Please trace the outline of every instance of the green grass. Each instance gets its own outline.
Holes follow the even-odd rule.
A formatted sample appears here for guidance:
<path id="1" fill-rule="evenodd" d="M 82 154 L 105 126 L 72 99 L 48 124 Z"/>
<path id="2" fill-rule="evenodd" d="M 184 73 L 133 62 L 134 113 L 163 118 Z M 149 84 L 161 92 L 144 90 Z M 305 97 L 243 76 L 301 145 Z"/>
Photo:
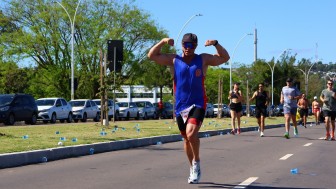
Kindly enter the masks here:
<path id="1" fill-rule="evenodd" d="M 1 146 L 0 150 L 0 154 L 7 153 L 44 149 L 57 147 L 61 137 L 66 137 L 66 141 L 62 141 L 64 146 L 69 146 L 81 144 L 89 144 L 101 142 L 105 142 L 122 140 L 136 138 L 165 135 L 180 134 L 177 125 L 170 119 L 168 120 L 142 120 L 128 121 L 110 122 L 110 126 L 102 126 L 98 123 L 92 122 L 84 123 L 52 124 L 28 126 L 24 125 L 20 126 L 0 126 L 0 142 Z M 219 130 L 231 128 L 231 118 L 225 118 L 219 119 L 213 118 L 205 119 L 201 128 L 201 131 L 212 130 Z M 256 118 L 243 116 L 241 119 L 242 121 L 241 126 L 242 128 L 246 127 L 257 126 Z M 284 123 L 284 117 L 272 117 L 266 119 L 266 125 L 272 125 L 282 123 Z M 106 136 L 101 136 L 102 131 L 106 132 Z M 71 141 L 73 138 L 77 138 L 76 142 Z M 26 135 L 28 135 L 27 140 L 22 137 Z M 59 135 L 55 133 L 59 131 Z"/>

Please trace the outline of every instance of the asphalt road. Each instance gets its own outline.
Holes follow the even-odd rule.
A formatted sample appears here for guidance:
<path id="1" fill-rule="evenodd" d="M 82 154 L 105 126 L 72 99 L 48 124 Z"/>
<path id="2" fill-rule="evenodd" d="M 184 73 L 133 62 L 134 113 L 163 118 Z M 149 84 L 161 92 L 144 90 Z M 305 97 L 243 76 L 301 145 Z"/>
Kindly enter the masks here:
<path id="1" fill-rule="evenodd" d="M 59 189 L 73 188 L 78 189 L 90 189 L 94 188 L 105 189 L 123 189 L 138 188 L 142 189 L 215 188 L 271 188 L 275 189 L 284 188 L 303 188 L 307 189 L 318 188 L 326 188 L 331 189 L 336 188 L 335 141 L 327 141 L 320 139 L 325 134 L 324 125 L 306 128 L 299 127 L 299 137 L 293 137 L 293 128 L 291 132 L 291 139 L 283 139 L 284 127 L 266 130 L 265 137 L 259 137 L 258 131 L 244 132 L 239 135 L 220 135 L 201 139 L 201 160 L 202 178 L 199 184 L 187 185 L 187 179 L 189 175 L 189 168 L 183 149 L 183 141 L 177 142 L 118 151 L 79 157 L 38 164 L 0 170 L 0 189 L 34 189 L 38 188 Z M 291 169 L 298 168 L 298 174 L 291 174 Z"/>

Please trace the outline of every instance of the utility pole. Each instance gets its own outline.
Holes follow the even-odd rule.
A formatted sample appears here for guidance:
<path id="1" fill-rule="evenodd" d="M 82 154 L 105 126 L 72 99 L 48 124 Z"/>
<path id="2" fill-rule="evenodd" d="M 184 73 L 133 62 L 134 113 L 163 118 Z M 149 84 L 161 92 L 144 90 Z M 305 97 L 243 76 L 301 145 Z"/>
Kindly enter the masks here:
<path id="1" fill-rule="evenodd" d="M 223 88 L 223 79 L 220 75 L 219 77 L 218 84 L 218 103 L 217 118 L 221 118 L 222 112 L 222 104 Z"/>

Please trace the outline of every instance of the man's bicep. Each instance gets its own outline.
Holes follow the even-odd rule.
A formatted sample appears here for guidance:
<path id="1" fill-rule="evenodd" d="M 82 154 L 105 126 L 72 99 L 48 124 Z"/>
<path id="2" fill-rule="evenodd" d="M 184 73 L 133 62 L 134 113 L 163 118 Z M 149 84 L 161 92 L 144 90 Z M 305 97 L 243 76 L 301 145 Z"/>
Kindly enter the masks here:
<path id="1" fill-rule="evenodd" d="M 170 54 L 159 54 L 161 55 L 157 55 L 153 57 L 152 56 L 152 60 L 156 62 L 161 65 L 165 65 L 169 66 L 173 65 L 173 63 L 174 55 Z"/>

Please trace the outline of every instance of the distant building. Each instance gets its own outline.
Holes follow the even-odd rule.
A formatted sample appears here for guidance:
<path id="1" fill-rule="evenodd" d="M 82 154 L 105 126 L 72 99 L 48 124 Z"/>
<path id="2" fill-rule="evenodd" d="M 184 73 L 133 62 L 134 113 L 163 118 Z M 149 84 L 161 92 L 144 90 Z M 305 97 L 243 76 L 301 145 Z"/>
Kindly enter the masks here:
<path id="1" fill-rule="evenodd" d="M 158 87 L 154 87 L 156 88 L 149 89 L 142 85 L 133 85 L 131 86 L 127 85 L 123 85 L 120 87 L 124 90 L 122 91 L 116 91 L 116 101 L 121 102 L 126 102 L 145 101 L 149 101 L 153 103 L 156 103 L 160 101 L 160 88 Z M 166 94 L 172 94 L 171 89 L 164 87 L 163 90 L 163 95 Z"/>

